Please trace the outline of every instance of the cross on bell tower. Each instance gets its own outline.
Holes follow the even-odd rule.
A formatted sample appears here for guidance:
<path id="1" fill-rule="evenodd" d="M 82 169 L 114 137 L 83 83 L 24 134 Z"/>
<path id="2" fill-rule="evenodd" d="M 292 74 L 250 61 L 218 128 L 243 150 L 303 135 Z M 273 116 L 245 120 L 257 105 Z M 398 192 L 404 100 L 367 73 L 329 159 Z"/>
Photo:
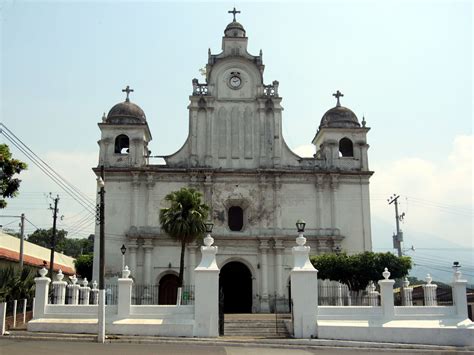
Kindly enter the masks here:
<path id="1" fill-rule="evenodd" d="M 125 89 L 122 89 L 122 92 L 126 92 L 126 100 L 124 101 L 129 102 L 129 100 L 130 102 L 129 97 L 130 92 L 134 92 L 134 91 L 132 88 L 131 90 L 128 84 Z"/>
<path id="2" fill-rule="evenodd" d="M 236 10 L 237 9 L 235 7 L 233 8 L 234 9 L 227 12 L 233 14 L 233 22 L 236 22 L 236 15 L 237 13 L 241 13 L 241 11 Z"/>
<path id="3" fill-rule="evenodd" d="M 340 97 L 343 97 L 344 96 L 338 89 L 337 92 L 332 95 L 337 98 L 337 102 L 336 107 L 340 107 L 341 106 L 340 101 Z"/>

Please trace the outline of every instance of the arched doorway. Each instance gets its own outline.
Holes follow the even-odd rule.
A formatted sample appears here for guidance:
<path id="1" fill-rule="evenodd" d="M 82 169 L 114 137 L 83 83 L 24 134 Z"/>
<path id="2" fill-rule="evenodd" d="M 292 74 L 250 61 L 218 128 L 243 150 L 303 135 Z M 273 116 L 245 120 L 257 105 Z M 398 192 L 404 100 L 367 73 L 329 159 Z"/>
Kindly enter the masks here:
<path id="1" fill-rule="evenodd" d="M 252 276 L 248 267 L 242 263 L 234 261 L 235 262 L 230 262 L 223 266 L 220 272 L 220 287 L 222 291 L 224 299 L 224 313 L 252 313 Z"/>
<path id="2" fill-rule="evenodd" d="M 178 280 L 178 276 L 171 274 L 167 274 L 161 278 L 159 284 L 159 288 L 158 305 L 176 305 L 177 297 Z"/>

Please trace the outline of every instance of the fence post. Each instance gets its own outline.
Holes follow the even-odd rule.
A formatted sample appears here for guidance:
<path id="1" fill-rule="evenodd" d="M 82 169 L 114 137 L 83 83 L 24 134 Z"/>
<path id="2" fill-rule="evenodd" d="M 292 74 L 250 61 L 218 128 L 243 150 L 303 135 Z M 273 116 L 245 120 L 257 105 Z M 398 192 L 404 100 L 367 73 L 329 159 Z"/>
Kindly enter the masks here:
<path id="1" fill-rule="evenodd" d="M 195 283 L 195 319 L 193 333 L 194 336 L 203 337 L 217 337 L 219 334 L 218 330 L 219 314 L 218 310 L 219 300 L 218 294 L 219 290 L 218 286 L 219 282 L 219 269 L 216 262 L 216 255 L 218 250 L 218 246 L 212 246 L 214 239 L 208 234 L 204 239 L 205 246 L 201 246 L 201 252 L 202 256 L 200 264 L 195 269 L 195 273 L 194 277 Z"/>
<path id="2" fill-rule="evenodd" d="M 342 285 L 340 282 L 337 286 L 336 293 L 336 305 L 339 306 L 343 306 L 342 291 Z"/>
<path id="3" fill-rule="evenodd" d="M 48 295 L 49 285 L 52 279 L 46 277 L 48 270 L 43 267 L 43 268 L 39 270 L 40 276 L 35 278 L 34 280 L 36 284 L 35 299 L 33 313 L 35 319 L 42 318 L 45 314 L 46 308 L 48 301 Z"/>
<path id="4" fill-rule="evenodd" d="M 460 270 L 456 269 L 452 286 L 453 301 L 456 311 L 457 316 L 463 320 L 468 318 L 467 302 L 467 298 L 466 291 L 467 280 L 461 278 L 462 275 Z"/>
<path id="5" fill-rule="evenodd" d="M 7 306 L 6 302 L 2 302 L 4 303 L 0 303 L 0 336 L 2 336 L 5 334 L 6 326 L 5 322 L 6 320 L 6 306 Z"/>
<path id="6" fill-rule="evenodd" d="M 372 281 L 371 280 L 369 284 L 367 287 L 368 292 L 369 306 L 378 306 L 378 300 L 379 292 L 376 291 L 376 287 Z"/>
<path id="7" fill-rule="evenodd" d="M 382 311 L 385 319 L 393 319 L 394 315 L 394 303 L 393 286 L 396 281 L 389 279 L 390 273 L 386 267 L 382 274 L 384 278 L 383 280 L 379 280 L 378 283 L 380 285 L 381 303 Z"/>
<path id="8" fill-rule="evenodd" d="M 83 286 L 79 288 L 80 294 L 80 304 L 88 305 L 89 304 L 90 292 L 90 287 L 88 287 L 88 283 L 87 278 L 84 278 L 83 282 L 82 283 Z"/>
<path id="9" fill-rule="evenodd" d="M 98 294 L 99 290 L 97 288 L 97 282 L 93 280 L 91 292 L 92 296 L 92 299 L 91 304 L 96 305 L 98 304 Z"/>
<path id="10" fill-rule="evenodd" d="M 69 291 L 71 295 L 71 304 L 73 305 L 77 305 L 78 303 L 79 290 L 80 286 L 77 283 L 77 279 L 76 275 L 73 275 L 70 279 L 72 283 L 66 287 L 71 291 Z"/>
<path id="11" fill-rule="evenodd" d="M 295 338 L 311 338 L 317 336 L 317 319 L 318 297 L 318 283 L 317 274 L 318 272 L 310 262 L 309 258 L 310 246 L 305 246 L 306 240 L 301 231 L 299 235 L 296 239 L 298 246 L 292 247 L 292 253 L 294 257 L 294 266 L 290 274 L 291 278 L 291 294 L 293 305 L 294 320 L 293 325 Z"/>
<path id="12" fill-rule="evenodd" d="M 27 299 L 24 299 L 23 302 L 23 324 L 26 324 L 26 313 L 27 303 Z"/>
<path id="13" fill-rule="evenodd" d="M 403 298 L 403 305 L 406 306 L 413 306 L 412 296 L 413 290 L 413 288 L 408 286 L 411 285 L 406 277 L 405 280 L 403 282 L 403 291 L 404 289 Z"/>
<path id="14" fill-rule="evenodd" d="M 64 305 L 65 303 L 65 292 L 67 283 L 68 282 L 62 281 L 64 277 L 61 268 L 56 276 L 58 281 L 53 281 L 52 283 L 53 287 L 54 297 L 56 301 L 55 303 L 57 304 Z"/>
<path id="15" fill-rule="evenodd" d="M 17 309 L 18 304 L 16 298 L 13 302 L 13 328 L 16 328 Z"/>
<path id="16" fill-rule="evenodd" d="M 131 302 L 132 290 L 133 279 L 129 278 L 130 275 L 130 271 L 128 267 L 129 266 L 125 266 L 122 272 L 122 278 L 118 278 L 118 298 L 117 302 L 118 316 L 120 318 L 128 318 L 130 315 Z"/>
<path id="17" fill-rule="evenodd" d="M 426 279 L 427 284 L 423 285 L 422 285 L 424 292 L 424 298 L 425 306 L 435 306 L 437 305 L 436 292 L 437 286 L 438 285 L 430 283 L 432 282 L 432 277 L 428 273 Z"/>

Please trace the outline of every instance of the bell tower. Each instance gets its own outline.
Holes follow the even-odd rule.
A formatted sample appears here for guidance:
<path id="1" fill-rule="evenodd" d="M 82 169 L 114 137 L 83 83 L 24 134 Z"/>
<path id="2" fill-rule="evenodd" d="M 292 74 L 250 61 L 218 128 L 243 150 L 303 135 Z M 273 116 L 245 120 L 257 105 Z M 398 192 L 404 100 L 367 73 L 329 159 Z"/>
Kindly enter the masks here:
<path id="1" fill-rule="evenodd" d="M 102 116 L 102 122 L 98 124 L 101 131 L 101 138 L 98 142 L 100 148 L 99 155 L 99 166 L 103 165 L 106 167 L 140 167 L 148 164 L 148 155 L 149 157 L 148 144 L 152 138 L 146 119 L 145 114 L 139 106 L 130 101 L 129 96 L 134 90 L 128 86 L 121 91 L 126 93 L 126 97 L 125 101 L 117 104 L 111 108 L 107 116 Z"/>
<path id="2" fill-rule="evenodd" d="M 337 168 L 341 169 L 352 168 L 362 171 L 369 171 L 368 162 L 368 156 L 367 152 L 369 147 L 367 143 L 367 132 L 371 129 L 367 127 L 364 117 L 360 125 L 356 115 L 348 108 L 341 106 L 340 98 L 344 96 L 339 90 L 332 95 L 337 99 L 336 106 L 325 113 L 322 118 L 316 135 L 312 142 L 316 147 L 316 158 L 325 160 L 328 168 Z"/>

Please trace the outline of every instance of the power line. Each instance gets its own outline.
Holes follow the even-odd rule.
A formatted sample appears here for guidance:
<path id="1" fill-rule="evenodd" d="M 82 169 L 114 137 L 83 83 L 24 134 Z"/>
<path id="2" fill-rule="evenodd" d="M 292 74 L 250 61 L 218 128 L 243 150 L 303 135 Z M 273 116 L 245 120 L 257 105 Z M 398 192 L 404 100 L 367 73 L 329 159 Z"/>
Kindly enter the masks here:
<path id="1" fill-rule="evenodd" d="M 3 128 L 0 131 L 10 142 L 34 163 L 37 167 L 57 184 L 77 202 L 87 209 L 89 213 L 95 216 L 95 203 L 86 195 L 56 172 L 52 167 L 43 160 L 35 153 L 1 122 L 0 124 Z"/>

